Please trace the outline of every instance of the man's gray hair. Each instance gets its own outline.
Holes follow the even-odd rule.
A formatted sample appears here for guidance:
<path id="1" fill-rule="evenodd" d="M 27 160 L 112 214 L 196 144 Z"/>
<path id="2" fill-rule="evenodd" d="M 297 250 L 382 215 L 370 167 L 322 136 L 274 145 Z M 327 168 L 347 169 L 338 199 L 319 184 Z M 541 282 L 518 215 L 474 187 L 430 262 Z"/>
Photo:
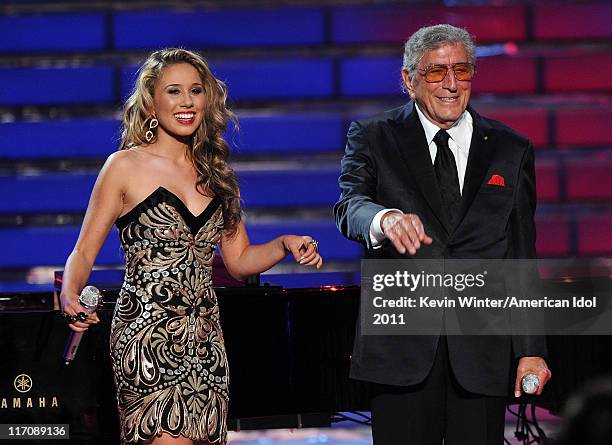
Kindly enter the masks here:
<path id="1" fill-rule="evenodd" d="M 476 47 L 469 33 L 464 29 L 447 24 L 440 24 L 421 28 L 412 35 L 405 44 L 403 60 L 403 69 L 408 71 L 410 80 L 413 80 L 419 61 L 427 51 L 434 50 L 446 44 L 461 44 L 465 47 L 468 57 L 468 61 L 475 64 L 476 56 Z"/>

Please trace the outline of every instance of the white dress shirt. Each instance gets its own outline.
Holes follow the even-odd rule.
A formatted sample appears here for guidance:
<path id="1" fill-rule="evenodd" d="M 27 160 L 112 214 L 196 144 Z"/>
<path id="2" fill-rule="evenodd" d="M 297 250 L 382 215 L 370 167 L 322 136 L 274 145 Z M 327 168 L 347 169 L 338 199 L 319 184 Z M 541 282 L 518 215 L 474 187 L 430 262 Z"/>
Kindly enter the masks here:
<path id="1" fill-rule="evenodd" d="M 460 193 L 462 192 L 469 151 L 473 130 L 473 120 L 471 115 L 465 110 L 458 120 L 447 131 L 450 137 L 449 142 L 449 147 L 455 159 L 459 181 Z M 424 130 L 431 158 L 433 165 L 436 157 L 438 148 L 433 140 L 440 128 L 425 117 L 417 104 L 416 107 L 417 113 Z M 376 214 L 371 223 L 370 228 L 370 238 L 374 248 L 380 247 L 382 242 L 385 238 L 381 225 L 381 220 L 385 213 L 393 210 L 402 213 L 400 209 L 383 209 Z"/>

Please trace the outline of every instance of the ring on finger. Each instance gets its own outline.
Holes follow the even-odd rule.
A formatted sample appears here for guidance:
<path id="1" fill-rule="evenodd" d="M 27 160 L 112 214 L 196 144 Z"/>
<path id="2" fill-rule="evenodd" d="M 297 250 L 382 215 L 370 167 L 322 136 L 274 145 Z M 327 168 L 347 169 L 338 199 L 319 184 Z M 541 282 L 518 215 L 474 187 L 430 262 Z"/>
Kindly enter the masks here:
<path id="1" fill-rule="evenodd" d="M 78 312 L 76 316 L 76 320 L 80 321 L 81 322 L 85 322 L 88 318 L 88 314 L 84 312 Z"/>
<path id="2" fill-rule="evenodd" d="M 64 313 L 63 316 L 65 320 L 68 324 L 72 324 L 76 322 L 77 318 L 74 316 L 70 314 L 66 313 Z"/>
<path id="3" fill-rule="evenodd" d="M 312 239 L 307 243 L 313 245 L 315 252 L 318 252 L 318 241 Z"/>

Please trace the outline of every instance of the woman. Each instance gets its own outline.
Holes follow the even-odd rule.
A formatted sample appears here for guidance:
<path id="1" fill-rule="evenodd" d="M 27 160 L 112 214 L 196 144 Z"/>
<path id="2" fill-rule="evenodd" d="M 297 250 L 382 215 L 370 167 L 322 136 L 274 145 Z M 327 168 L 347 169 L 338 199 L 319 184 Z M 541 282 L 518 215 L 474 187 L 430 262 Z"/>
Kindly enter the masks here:
<path id="1" fill-rule="evenodd" d="M 166 49 L 152 53 L 140 69 L 134 90 L 125 106 L 121 150 L 110 156 L 101 171 L 94 187 L 78 241 L 66 264 L 61 298 L 63 310 L 72 330 L 80 332 L 99 320 L 95 314 L 85 319 L 84 309 L 78 304 L 78 294 L 86 283 L 96 256 L 113 224 L 117 226 L 126 258 L 126 274 L 116 307 L 111 328 L 111 356 L 118 395 L 122 443 L 144 442 L 156 444 L 225 443 L 228 400 L 228 371 L 216 297 L 211 283 L 211 265 L 218 244 L 229 273 L 239 280 L 266 270 L 291 253 L 300 264 L 320 268 L 322 264 L 315 241 L 306 236 L 284 235 L 264 245 L 250 245 L 241 217 L 240 196 L 235 175 L 227 163 L 229 148 L 223 137 L 228 121 L 235 116 L 226 106 L 226 86 L 212 75 L 205 61 L 197 54 L 181 49 Z"/>

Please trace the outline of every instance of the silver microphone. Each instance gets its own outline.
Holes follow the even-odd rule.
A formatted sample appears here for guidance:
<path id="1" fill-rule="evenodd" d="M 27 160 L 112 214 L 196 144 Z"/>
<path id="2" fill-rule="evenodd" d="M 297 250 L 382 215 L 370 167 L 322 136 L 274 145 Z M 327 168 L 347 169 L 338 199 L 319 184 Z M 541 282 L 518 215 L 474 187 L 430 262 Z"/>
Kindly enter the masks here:
<path id="1" fill-rule="evenodd" d="M 83 307 L 88 314 L 92 314 L 103 303 L 103 299 L 100 290 L 93 286 L 86 286 L 82 290 L 78 300 L 79 304 Z M 83 335 L 83 332 L 76 332 L 71 330 L 66 344 L 63 357 L 67 366 L 76 356 L 79 345 Z"/>
<path id="2" fill-rule="evenodd" d="M 521 380 L 521 385 L 522 389 L 525 394 L 532 394 L 536 393 L 540 385 L 539 379 L 537 375 L 530 373 L 523 376 Z"/>

